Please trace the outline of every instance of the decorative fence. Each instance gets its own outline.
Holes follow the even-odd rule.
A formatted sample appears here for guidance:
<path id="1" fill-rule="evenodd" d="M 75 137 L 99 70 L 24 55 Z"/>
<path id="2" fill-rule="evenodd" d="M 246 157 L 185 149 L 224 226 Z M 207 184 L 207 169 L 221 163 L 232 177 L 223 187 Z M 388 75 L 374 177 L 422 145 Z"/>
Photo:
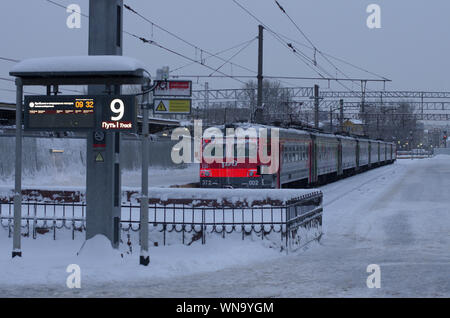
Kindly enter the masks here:
<path id="1" fill-rule="evenodd" d="M 149 230 L 154 236 L 153 240 L 166 245 L 168 233 L 180 233 L 181 242 L 188 245 L 197 240 L 205 244 L 207 235 L 216 234 L 225 237 L 233 233 L 239 233 L 243 239 L 248 235 L 255 234 L 263 239 L 278 234 L 283 248 L 295 249 L 315 239 L 320 239 L 322 220 L 322 195 L 321 191 L 297 190 L 250 190 L 222 189 L 218 190 L 186 189 L 166 189 L 161 193 L 149 199 Z M 22 203 L 22 236 L 37 238 L 37 234 L 49 233 L 56 239 L 58 230 L 70 230 L 73 240 L 77 234 L 86 230 L 86 206 L 84 202 L 43 202 L 30 201 Z M 140 206 L 136 192 L 128 192 L 127 197 L 131 201 L 122 205 L 121 230 L 128 233 L 140 231 Z M 0 225 L 12 235 L 14 225 L 13 210 L 13 202 L 0 199 Z M 221 198 L 218 197 L 219 190 Z"/>

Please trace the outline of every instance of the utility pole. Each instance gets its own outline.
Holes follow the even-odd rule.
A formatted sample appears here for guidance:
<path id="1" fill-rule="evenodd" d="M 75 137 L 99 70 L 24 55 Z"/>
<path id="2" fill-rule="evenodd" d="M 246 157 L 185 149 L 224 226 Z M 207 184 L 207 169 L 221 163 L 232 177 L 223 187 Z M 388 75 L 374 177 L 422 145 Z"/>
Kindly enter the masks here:
<path id="1" fill-rule="evenodd" d="M 208 110 L 209 108 L 209 83 L 207 82 L 205 82 L 205 110 Z"/>
<path id="2" fill-rule="evenodd" d="M 344 100 L 342 99 L 341 98 L 339 102 L 340 104 L 340 119 L 339 117 L 340 122 L 339 122 L 341 133 L 344 129 L 343 125 L 344 115 Z"/>
<path id="3" fill-rule="evenodd" d="M 256 123 L 257 123 L 261 124 L 263 120 L 263 33 L 264 27 L 261 25 L 258 26 L 259 31 L 258 38 L 258 72 L 257 79 L 258 83 L 257 84 L 257 107 L 255 117 Z"/>
<path id="4" fill-rule="evenodd" d="M 330 105 L 330 132 L 333 133 L 333 122 L 332 118 L 333 112 L 332 105 Z"/>
<path id="5" fill-rule="evenodd" d="M 97 129 L 94 133 L 87 133 L 87 157 L 86 196 L 86 240 L 100 234 L 105 236 L 111 241 L 112 247 L 118 249 L 120 240 L 121 194 L 120 161 L 120 132 L 105 132 Z M 123 5 L 123 0 L 90 0 L 89 5 L 89 55 L 122 55 Z M 120 94 L 121 90 L 120 85 L 111 86 L 97 85 L 89 85 L 88 90 L 88 95 Z M 101 111 L 96 111 L 97 120 L 101 119 Z M 107 105 L 99 105 L 100 110 Z"/>
<path id="6" fill-rule="evenodd" d="M 363 80 L 362 82 L 361 80 L 361 88 L 362 92 L 361 99 L 361 117 L 363 124 L 363 132 L 365 136 L 366 134 L 366 129 L 365 110 L 365 97 L 366 91 L 367 81 Z"/>
<path id="7" fill-rule="evenodd" d="M 319 85 L 314 85 L 314 126 L 317 130 L 319 127 Z"/>

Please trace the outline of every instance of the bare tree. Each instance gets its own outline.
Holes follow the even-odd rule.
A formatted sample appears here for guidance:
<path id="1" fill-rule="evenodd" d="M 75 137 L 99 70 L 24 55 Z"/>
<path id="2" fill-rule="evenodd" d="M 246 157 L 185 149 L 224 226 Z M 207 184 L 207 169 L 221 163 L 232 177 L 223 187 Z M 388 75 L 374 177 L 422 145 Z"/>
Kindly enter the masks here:
<path id="1" fill-rule="evenodd" d="M 292 99 L 289 90 L 285 88 L 277 81 L 263 80 L 263 120 L 267 123 L 272 123 L 276 121 L 289 121 L 291 116 L 294 114 L 294 110 L 292 106 Z M 248 105 L 252 118 L 248 118 L 253 121 L 253 119 L 257 105 L 257 81 L 249 81 L 244 85 L 245 93 L 243 99 L 239 102 Z"/>
<path id="2" fill-rule="evenodd" d="M 366 132 L 370 138 L 379 138 L 388 141 L 400 142 L 400 146 L 406 148 L 414 148 L 423 141 L 424 127 L 423 123 L 418 121 L 414 114 L 414 107 L 406 101 L 401 101 L 396 105 L 387 107 L 385 106 L 378 106 L 367 104 L 365 108 L 364 123 L 366 126 Z"/>

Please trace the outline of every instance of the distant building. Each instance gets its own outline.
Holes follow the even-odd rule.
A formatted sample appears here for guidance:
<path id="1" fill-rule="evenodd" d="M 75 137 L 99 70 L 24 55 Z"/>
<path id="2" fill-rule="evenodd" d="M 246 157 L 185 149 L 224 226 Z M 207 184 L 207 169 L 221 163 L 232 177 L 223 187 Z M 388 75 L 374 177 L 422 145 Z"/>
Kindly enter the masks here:
<path id="1" fill-rule="evenodd" d="M 348 119 L 343 121 L 343 130 L 348 133 L 350 134 L 359 135 L 364 135 L 363 123 L 361 120 L 353 119 Z"/>

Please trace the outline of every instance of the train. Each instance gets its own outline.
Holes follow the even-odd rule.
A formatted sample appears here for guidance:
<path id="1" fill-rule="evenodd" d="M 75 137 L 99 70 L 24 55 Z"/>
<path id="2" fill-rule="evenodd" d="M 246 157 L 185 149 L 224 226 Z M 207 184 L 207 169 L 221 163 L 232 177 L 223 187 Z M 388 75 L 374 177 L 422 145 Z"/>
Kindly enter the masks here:
<path id="1" fill-rule="evenodd" d="M 219 156 L 213 154 L 213 158 L 223 157 L 223 160 L 211 160 L 211 155 L 203 154 L 200 163 L 200 186 L 204 188 L 301 188 L 313 187 L 331 182 L 352 175 L 395 162 L 396 158 L 396 147 L 395 143 L 365 138 L 366 137 L 326 133 L 309 129 L 299 128 L 284 128 L 261 125 L 240 123 L 228 125 L 220 128 L 223 132 L 233 130 L 249 131 L 252 127 L 257 134 L 243 139 L 237 139 L 235 135 L 223 135 L 223 150 Z M 260 152 L 251 160 L 250 151 L 260 147 L 265 147 L 267 154 L 271 156 L 277 152 L 278 163 L 276 169 L 268 169 L 267 159 L 263 160 Z M 245 158 L 235 150 L 239 142 L 245 145 Z M 227 152 L 225 144 L 229 138 L 234 145 L 234 153 Z M 203 137 L 202 144 L 203 150 L 214 139 L 210 137 Z M 271 133 L 275 127 L 277 131 L 277 143 L 273 147 Z M 259 134 L 263 129 L 268 132 L 264 138 Z M 227 155 L 230 159 L 224 160 Z"/>

